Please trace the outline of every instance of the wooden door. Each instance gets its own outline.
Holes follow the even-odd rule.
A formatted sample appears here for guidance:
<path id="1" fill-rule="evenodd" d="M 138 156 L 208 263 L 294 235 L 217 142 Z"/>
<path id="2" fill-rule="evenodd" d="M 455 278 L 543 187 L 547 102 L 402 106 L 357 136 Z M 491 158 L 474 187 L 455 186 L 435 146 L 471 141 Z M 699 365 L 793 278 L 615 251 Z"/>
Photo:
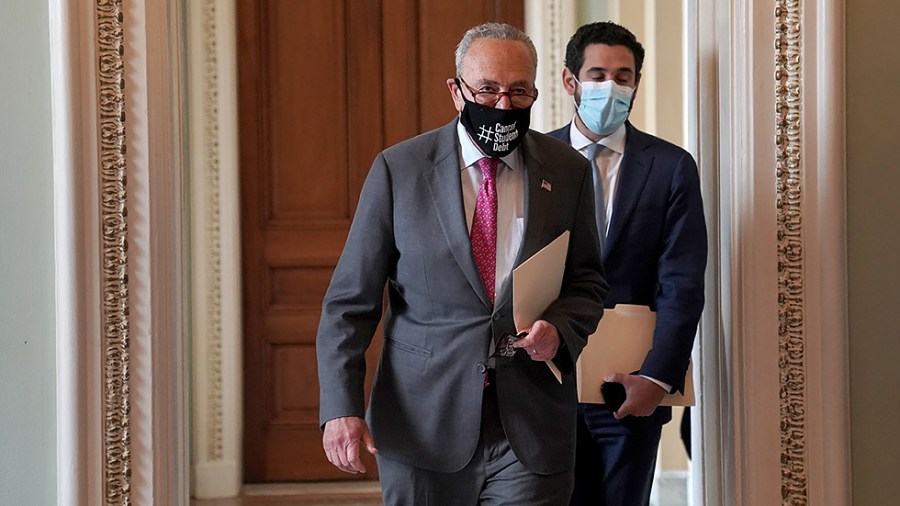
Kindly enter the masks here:
<path id="1" fill-rule="evenodd" d="M 364 178 L 375 156 L 383 148 L 449 121 L 455 113 L 444 81 L 455 74 L 453 56 L 456 43 L 467 28 L 489 19 L 524 26 L 524 0 L 465 0 L 450 2 L 423 0 L 238 0 L 238 57 L 244 330 L 244 480 L 248 482 L 374 478 L 374 458 L 366 462 L 371 471 L 365 476 L 346 475 L 329 464 L 324 456 L 318 424 L 318 393 L 315 336 L 324 293 L 345 240 Z M 369 349 L 367 378 L 371 379 L 381 339 Z"/>

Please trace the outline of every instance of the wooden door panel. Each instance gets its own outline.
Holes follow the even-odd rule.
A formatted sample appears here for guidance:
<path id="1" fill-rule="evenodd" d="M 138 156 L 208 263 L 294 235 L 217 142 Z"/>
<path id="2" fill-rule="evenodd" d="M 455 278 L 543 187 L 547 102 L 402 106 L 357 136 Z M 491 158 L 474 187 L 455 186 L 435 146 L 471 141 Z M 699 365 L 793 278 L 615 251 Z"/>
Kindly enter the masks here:
<path id="1" fill-rule="evenodd" d="M 456 45 L 466 29 L 487 21 L 497 21 L 506 22 L 524 29 L 524 1 L 515 2 L 503 0 L 489 1 L 423 1 L 418 3 L 420 19 L 433 21 L 431 23 L 417 23 L 420 54 L 418 71 L 420 92 L 420 103 L 433 105 L 420 108 L 419 124 L 421 131 L 431 130 L 447 123 L 456 113 L 452 103 L 445 79 L 455 77 L 455 53 Z"/>
<path id="2" fill-rule="evenodd" d="M 352 479 L 371 479 L 377 475 L 373 458 L 367 456 L 368 475 L 348 475 L 331 466 L 324 457 L 318 423 L 318 394 L 315 342 L 321 302 L 342 249 L 365 176 L 376 154 L 387 146 L 449 121 L 455 115 L 444 80 L 454 74 L 453 49 L 465 28 L 492 18 L 523 25 L 523 0 L 436 2 L 425 0 L 238 0 L 238 57 L 244 340 L 244 474 L 246 482 Z M 369 385 L 381 346 L 379 333 L 366 355 Z"/>
<path id="3" fill-rule="evenodd" d="M 260 3 L 266 19 L 263 35 L 262 57 L 264 62 L 262 92 L 266 116 L 262 120 L 266 133 L 266 153 L 269 159 L 264 173 L 271 178 L 264 182 L 268 190 L 270 217 L 278 222 L 296 220 L 292 225 L 302 225 L 305 221 L 325 218 L 346 220 L 349 216 L 348 195 L 350 189 L 347 154 L 350 137 L 348 130 L 348 95 L 347 61 L 339 55 L 346 55 L 348 42 L 344 30 L 347 21 L 343 1 L 322 2 L 281 1 Z M 314 23 L 302 22 L 314 19 Z"/>

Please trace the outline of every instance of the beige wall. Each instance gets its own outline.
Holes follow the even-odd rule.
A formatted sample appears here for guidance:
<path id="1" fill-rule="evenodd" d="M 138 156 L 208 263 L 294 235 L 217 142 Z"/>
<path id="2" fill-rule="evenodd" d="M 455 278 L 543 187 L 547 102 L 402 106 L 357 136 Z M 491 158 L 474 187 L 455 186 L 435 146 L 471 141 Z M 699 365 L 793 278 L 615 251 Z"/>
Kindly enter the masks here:
<path id="1" fill-rule="evenodd" d="M 900 19 L 900 3 L 877 0 L 855 0 L 846 2 L 847 24 L 847 169 L 850 349 L 850 369 L 853 499 L 856 506 L 896 504 L 900 495 L 900 481 L 895 479 L 900 463 L 900 340 L 900 322 L 897 317 L 900 297 L 900 168 L 896 152 L 900 127 L 900 35 L 897 24 Z"/>

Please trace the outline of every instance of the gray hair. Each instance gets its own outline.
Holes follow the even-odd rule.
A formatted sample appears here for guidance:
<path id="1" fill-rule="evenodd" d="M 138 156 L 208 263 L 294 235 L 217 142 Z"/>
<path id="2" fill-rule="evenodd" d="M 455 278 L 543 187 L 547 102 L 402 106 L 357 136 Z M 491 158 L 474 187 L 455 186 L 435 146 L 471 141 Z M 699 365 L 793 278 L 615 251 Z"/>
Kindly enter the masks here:
<path id="1" fill-rule="evenodd" d="M 534 69 L 536 74 L 537 62 L 537 51 L 531 39 L 522 31 L 508 24 L 503 23 L 489 22 L 470 28 L 463 36 L 456 48 L 455 53 L 455 63 L 457 76 L 461 76 L 463 60 L 472 43 L 481 38 L 507 40 L 524 42 L 531 54 L 534 64 Z"/>

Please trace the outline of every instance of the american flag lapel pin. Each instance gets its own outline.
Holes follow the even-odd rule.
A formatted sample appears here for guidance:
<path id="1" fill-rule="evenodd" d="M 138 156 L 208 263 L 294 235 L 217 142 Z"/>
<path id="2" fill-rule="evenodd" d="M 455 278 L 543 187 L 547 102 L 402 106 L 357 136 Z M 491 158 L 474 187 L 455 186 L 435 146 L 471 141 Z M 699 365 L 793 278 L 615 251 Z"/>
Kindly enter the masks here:
<path id="1" fill-rule="evenodd" d="M 541 182 L 541 188 L 549 192 L 553 191 L 552 190 L 552 185 L 547 181 L 542 179 Z"/>

